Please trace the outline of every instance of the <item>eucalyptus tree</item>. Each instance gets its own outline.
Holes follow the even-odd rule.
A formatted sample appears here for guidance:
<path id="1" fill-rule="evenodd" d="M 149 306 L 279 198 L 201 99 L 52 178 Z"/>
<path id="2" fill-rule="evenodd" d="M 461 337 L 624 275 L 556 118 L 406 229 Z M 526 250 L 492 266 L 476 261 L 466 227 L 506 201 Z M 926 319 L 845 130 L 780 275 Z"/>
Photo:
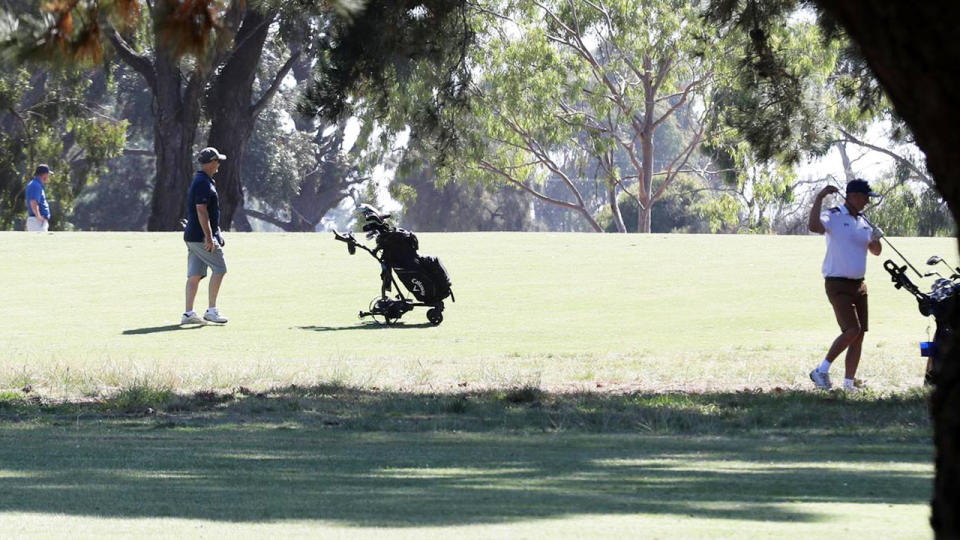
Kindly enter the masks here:
<path id="1" fill-rule="evenodd" d="M 228 156 L 218 175 L 218 189 L 221 195 L 221 223 L 229 228 L 237 209 L 243 206 L 242 167 L 245 148 L 254 131 L 257 119 L 276 94 L 285 76 L 316 37 L 303 28 L 321 30 L 329 9 L 312 3 L 293 5 L 269 1 L 221 0 L 181 4 L 161 1 L 150 5 L 149 15 L 153 22 L 152 32 L 146 36 L 147 42 L 135 47 L 121 33 L 113 29 L 108 35 L 119 56 L 143 76 L 154 95 L 156 117 L 154 139 L 157 167 L 148 230 L 177 230 L 182 215 L 186 184 L 190 177 L 199 124 L 205 119 L 210 123 L 206 144 L 217 148 Z M 266 43 L 276 25 L 297 26 L 300 30 L 285 62 L 272 73 L 264 73 L 261 60 Z M 258 78 L 268 80 L 268 84 L 254 85 Z"/>
<path id="2" fill-rule="evenodd" d="M 118 57 L 141 75 L 153 98 L 154 125 L 153 138 L 156 169 L 147 228 L 151 230 L 178 230 L 184 213 L 186 187 L 193 169 L 194 148 L 202 115 L 203 96 L 210 78 L 215 72 L 218 57 L 226 55 L 231 43 L 229 28 L 235 27 L 242 18 L 243 11 L 237 3 L 203 6 L 196 4 L 179 4 L 172 0 L 159 0 L 146 5 L 145 17 L 140 18 L 135 24 L 119 28 L 114 24 L 107 24 L 106 34 Z"/>
<path id="3" fill-rule="evenodd" d="M 317 91 L 312 92 L 309 107 L 338 114 L 344 107 L 350 88 L 365 80 L 373 81 L 370 87 L 382 92 L 388 85 L 377 71 L 400 65 L 417 55 L 430 56 L 443 48 L 442 37 L 459 37 L 463 27 L 445 24 L 445 18 L 456 19 L 464 0 L 441 0 L 396 2 L 383 0 L 351 1 L 304 0 L 294 3 L 266 0 L 251 3 L 244 0 L 159 0 L 152 2 L 129 0 L 46 3 L 43 14 L 19 43 L 26 57 L 64 63 L 101 62 L 107 39 L 118 57 L 140 73 L 154 98 L 154 148 L 156 170 L 148 229 L 155 230 L 178 230 L 199 130 L 208 114 L 210 122 L 210 142 L 235 158 L 226 163 L 221 179 L 224 204 L 223 223 L 227 225 L 235 209 L 242 203 L 239 164 L 258 118 L 305 47 L 322 60 L 317 65 Z M 265 41 L 283 15 L 302 22 L 288 61 L 274 74 L 257 73 Z M 272 81 L 261 94 L 254 94 L 251 87 L 258 76 Z"/>
<path id="4" fill-rule="evenodd" d="M 220 0 L 185 2 L 166 0 L 147 2 L 135 0 L 105 0 L 84 2 L 52 2 L 41 6 L 38 13 L 20 9 L 16 14 L 23 30 L 13 41 L 21 60 L 63 66 L 101 63 L 107 54 L 114 54 L 139 74 L 152 95 L 154 116 L 153 139 L 156 169 L 148 228 L 152 230 L 175 230 L 182 218 L 186 186 L 192 170 L 194 149 L 199 125 L 203 117 L 203 98 L 211 79 L 230 56 L 230 51 L 237 43 L 233 37 L 245 13 L 245 2 Z"/>
<path id="5" fill-rule="evenodd" d="M 531 2 L 504 2 L 484 4 L 488 30 L 476 59 L 478 77 L 474 110 L 479 117 L 472 137 L 481 144 L 460 165 L 483 179 L 508 183 L 538 199 L 578 213 L 596 232 L 602 230 L 595 217 L 598 208 L 580 189 L 572 171 L 594 170 L 603 180 L 605 197 L 620 231 L 625 231 L 617 201 L 618 192 L 629 192 L 639 204 L 638 231 L 650 232 L 651 210 L 680 172 L 686 170 L 705 136 L 706 118 L 714 111 L 709 92 L 718 81 L 718 49 L 699 12 L 689 2 L 678 0 L 535 0 Z M 656 164 L 654 145 L 658 131 L 670 122 L 685 133 L 674 154 Z M 566 186 L 566 197 L 549 196 L 543 186 L 548 177 Z"/>

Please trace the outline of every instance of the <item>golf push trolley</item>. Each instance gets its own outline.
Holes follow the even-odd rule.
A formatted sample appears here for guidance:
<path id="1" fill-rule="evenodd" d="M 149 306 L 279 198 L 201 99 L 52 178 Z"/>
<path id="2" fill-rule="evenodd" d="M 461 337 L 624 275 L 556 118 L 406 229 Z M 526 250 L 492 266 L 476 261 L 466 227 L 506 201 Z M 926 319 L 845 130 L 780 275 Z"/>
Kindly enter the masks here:
<path id="1" fill-rule="evenodd" d="M 382 214 L 375 208 L 367 204 L 362 204 L 357 207 L 364 219 L 363 229 L 368 240 L 375 237 L 376 247 L 372 249 L 357 241 L 351 233 L 334 232 L 335 239 L 346 243 L 348 251 L 353 256 L 358 248 L 368 252 L 381 264 L 381 294 L 370 302 L 368 311 L 359 311 L 359 318 L 372 317 L 375 321 L 391 325 L 416 307 L 428 307 L 427 318 L 431 324 L 438 325 L 443 321 L 444 301 L 448 296 L 455 302 L 448 273 L 436 257 L 419 255 L 417 251 L 419 247 L 417 238 L 412 232 L 392 226 L 389 222 L 391 214 Z M 405 297 L 395 279 L 394 274 L 417 301 Z M 394 288 L 397 294 L 391 298 L 389 294 Z"/>
<path id="2" fill-rule="evenodd" d="M 947 320 L 960 290 L 960 267 L 952 268 L 941 257 L 934 255 L 927 260 L 926 264 L 931 267 L 941 263 L 950 270 L 948 278 L 935 271 L 921 273 L 901 254 L 897 251 L 907 265 L 899 266 L 889 259 L 884 262 L 884 268 L 890 275 L 896 289 L 905 289 L 917 299 L 919 312 L 924 316 L 933 316 L 936 326 L 934 341 L 920 343 L 921 356 L 928 358 L 924 380 L 927 385 L 934 384 L 943 360 L 937 349 L 937 344 L 947 337 L 951 331 Z M 905 273 L 908 267 L 921 278 L 937 276 L 929 293 L 922 292 Z"/>

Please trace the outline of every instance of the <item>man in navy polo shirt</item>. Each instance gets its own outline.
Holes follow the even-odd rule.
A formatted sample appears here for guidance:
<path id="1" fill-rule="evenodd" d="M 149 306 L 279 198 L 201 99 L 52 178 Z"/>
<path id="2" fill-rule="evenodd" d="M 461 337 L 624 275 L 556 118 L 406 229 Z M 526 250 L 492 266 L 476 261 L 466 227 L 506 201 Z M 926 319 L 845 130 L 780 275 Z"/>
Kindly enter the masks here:
<path id="1" fill-rule="evenodd" d="M 227 157 L 214 148 L 209 147 L 202 150 L 197 156 L 202 168 L 196 174 L 187 192 L 186 210 L 187 220 L 184 232 L 184 238 L 188 251 L 188 269 L 186 287 L 186 308 L 181 320 L 181 324 L 202 324 L 206 321 L 224 324 L 229 320 L 219 312 L 216 305 L 219 290 L 224 276 L 227 270 L 222 248 L 224 244 L 219 227 L 220 208 L 214 177 L 221 163 Z M 209 307 L 202 318 L 192 309 L 200 282 L 206 275 L 208 266 L 213 271 L 208 290 Z"/>
<path id="2" fill-rule="evenodd" d="M 859 364 L 864 336 L 868 328 L 867 288 L 864 282 L 867 251 L 878 257 L 883 249 L 880 240 L 883 236 L 882 230 L 871 225 L 861 214 L 872 196 L 877 196 L 865 180 L 855 179 L 847 183 L 845 204 L 820 213 L 824 197 L 839 191 L 835 186 L 827 186 L 817 195 L 809 216 L 808 227 L 810 231 L 826 235 L 827 249 L 822 268 L 826 294 L 831 304 L 842 333 L 834 340 L 821 364 L 809 374 L 817 389 L 830 389 L 829 369 L 833 360 L 846 350 L 845 363 L 844 390 L 853 390 L 855 386 L 855 375 Z"/>
<path id="3" fill-rule="evenodd" d="M 50 209 L 45 194 L 44 187 L 52 173 L 48 165 L 42 164 L 36 168 L 34 177 L 28 184 L 26 188 L 26 203 L 27 211 L 26 230 L 32 232 L 47 232 L 49 229 Z"/>

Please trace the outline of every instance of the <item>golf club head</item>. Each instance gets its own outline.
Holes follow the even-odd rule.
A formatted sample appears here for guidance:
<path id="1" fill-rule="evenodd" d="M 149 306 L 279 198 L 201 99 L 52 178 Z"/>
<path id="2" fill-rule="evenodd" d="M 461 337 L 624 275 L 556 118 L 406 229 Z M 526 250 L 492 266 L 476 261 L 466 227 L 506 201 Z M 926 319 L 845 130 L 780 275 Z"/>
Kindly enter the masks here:
<path id="1" fill-rule="evenodd" d="M 364 203 L 364 204 L 359 205 L 359 210 L 363 213 L 365 217 L 369 218 L 371 216 L 375 216 L 379 217 L 380 213 L 378 209 L 368 204 Z"/>
<path id="2" fill-rule="evenodd" d="M 943 260 L 942 258 L 936 255 L 932 255 L 927 261 L 926 264 L 931 266 L 935 265 L 939 263 Z"/>

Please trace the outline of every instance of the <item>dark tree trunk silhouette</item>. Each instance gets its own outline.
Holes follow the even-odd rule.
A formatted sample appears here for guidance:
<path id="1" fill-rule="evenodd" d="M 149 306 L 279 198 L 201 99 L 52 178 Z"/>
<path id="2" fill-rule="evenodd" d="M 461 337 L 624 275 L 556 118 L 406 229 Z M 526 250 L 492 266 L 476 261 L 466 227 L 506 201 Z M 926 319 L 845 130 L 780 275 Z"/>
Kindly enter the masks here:
<path id="1" fill-rule="evenodd" d="M 193 170 L 193 150 L 198 122 L 201 116 L 201 102 L 205 81 L 205 74 L 200 61 L 184 83 L 179 60 L 165 43 L 159 32 L 154 33 L 154 56 L 150 57 L 137 53 L 114 28 L 107 34 L 120 58 L 143 77 L 153 96 L 154 130 L 154 152 L 156 159 L 156 172 L 147 227 L 151 231 L 172 231 L 181 229 L 180 220 L 185 216 L 185 195 Z M 171 9 L 169 0 L 159 0 L 152 9 L 154 17 Z"/>
<path id="2" fill-rule="evenodd" d="M 185 214 L 185 200 L 186 190 L 196 168 L 194 160 L 197 129 L 203 113 L 202 106 L 207 85 L 211 84 L 206 101 L 212 123 L 208 144 L 228 155 L 229 159 L 223 163 L 217 179 L 222 204 L 221 227 L 229 228 L 235 209 L 242 204 L 242 189 L 240 181 L 240 162 L 245 144 L 253 130 L 257 115 L 273 96 L 277 88 L 271 87 L 257 103 L 252 103 L 253 85 L 265 40 L 274 14 L 262 14 L 251 9 L 243 10 L 241 2 L 234 2 L 224 20 L 225 28 L 239 28 L 235 36 L 225 32 L 219 37 L 218 52 L 194 62 L 196 66 L 184 84 L 180 58 L 176 58 L 160 32 L 154 32 L 154 56 L 139 55 L 117 31 L 111 30 L 108 35 L 120 57 L 144 78 L 153 96 L 154 128 L 154 153 L 156 157 L 156 173 L 147 228 L 152 231 L 173 231 L 182 229 L 180 223 Z M 155 3 L 152 11 L 155 20 L 171 9 L 168 0 Z M 211 67 L 221 62 L 223 66 L 210 83 Z M 276 85 L 289 68 L 288 64 L 277 77 Z"/>
<path id="3" fill-rule="evenodd" d="M 150 216 L 146 228 L 151 231 L 173 231 L 182 229 L 180 221 L 185 215 L 185 195 L 194 170 L 193 157 L 193 148 L 196 136 L 196 128 L 201 112 L 200 102 L 203 84 L 199 73 L 194 73 L 184 90 L 181 86 L 180 72 L 176 61 L 161 49 L 153 65 L 156 73 L 154 89 L 154 147 L 156 158 L 156 176 L 152 195 Z"/>
<path id="4" fill-rule="evenodd" d="M 216 78 L 207 96 L 207 111 L 212 121 L 208 143 L 229 157 L 222 164 L 216 178 L 221 208 L 221 227 L 227 229 L 234 223 L 237 210 L 243 206 L 242 165 L 244 150 L 255 128 L 257 118 L 278 90 L 281 82 L 301 54 L 295 53 L 277 73 L 268 89 L 254 101 L 254 85 L 270 24 L 276 17 L 276 12 L 262 13 L 248 8 L 235 38 L 237 46 Z M 244 227 L 242 218 L 236 225 L 240 228 Z"/>
<path id="5" fill-rule="evenodd" d="M 956 37 L 956 24 L 960 17 L 960 4 L 954 0 L 917 2 L 879 2 L 875 0 L 816 0 L 820 6 L 839 21 L 860 50 L 890 98 L 897 112 L 910 126 L 919 146 L 925 152 L 928 168 L 935 180 L 936 186 L 947 202 L 955 220 L 960 221 L 960 103 L 960 78 L 956 74 L 960 59 L 960 42 Z M 938 344 L 942 364 L 930 403 L 936 450 L 936 468 L 931 523 L 937 538 L 960 538 L 960 351 L 952 338 Z M 960 328 L 960 312 L 955 309 L 950 318 L 950 327 L 955 330 Z"/>

